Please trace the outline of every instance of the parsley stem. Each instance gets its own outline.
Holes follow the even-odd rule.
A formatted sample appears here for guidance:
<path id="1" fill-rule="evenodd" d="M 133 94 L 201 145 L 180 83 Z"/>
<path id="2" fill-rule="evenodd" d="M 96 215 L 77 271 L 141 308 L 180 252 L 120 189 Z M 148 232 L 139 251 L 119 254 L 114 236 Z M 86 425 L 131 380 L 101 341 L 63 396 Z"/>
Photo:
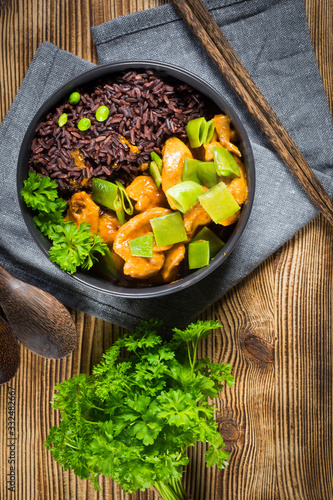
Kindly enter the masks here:
<path id="1" fill-rule="evenodd" d="M 193 350 L 193 366 L 195 365 L 196 361 L 197 354 L 198 340 L 197 340 L 194 345 Z"/>
<path id="2" fill-rule="evenodd" d="M 191 343 L 187 342 L 187 346 L 189 361 L 192 375 L 193 375 L 194 369 L 196 362 L 197 354 L 198 340 L 195 342 L 191 341 L 192 347 L 193 355 L 191 355 L 190 344 Z"/>
<path id="3" fill-rule="evenodd" d="M 189 342 L 187 342 L 187 346 L 188 354 L 189 362 L 191 367 L 191 371 L 193 374 L 193 364 L 191 355 L 190 346 Z"/>
<path id="4" fill-rule="evenodd" d="M 78 447 L 71 444 L 66 440 L 65 442 L 66 446 L 68 446 L 74 449 L 79 450 L 79 449 Z"/>
<path id="5" fill-rule="evenodd" d="M 161 495 L 164 500 L 186 500 L 186 493 L 182 484 L 180 480 L 177 481 L 172 478 L 169 483 L 165 483 L 161 481 L 154 484 L 154 485 L 157 490 Z"/>
<path id="6" fill-rule="evenodd" d="M 91 407 L 103 412 L 106 410 L 104 409 L 103 409 L 97 406 L 92 403 L 90 403 L 90 405 Z"/>
<path id="7" fill-rule="evenodd" d="M 187 498 L 185 490 L 181 480 L 176 480 L 172 478 L 171 477 L 169 484 L 172 485 L 172 486 L 176 493 L 178 493 L 179 497 L 180 498 L 185 500 Z"/>

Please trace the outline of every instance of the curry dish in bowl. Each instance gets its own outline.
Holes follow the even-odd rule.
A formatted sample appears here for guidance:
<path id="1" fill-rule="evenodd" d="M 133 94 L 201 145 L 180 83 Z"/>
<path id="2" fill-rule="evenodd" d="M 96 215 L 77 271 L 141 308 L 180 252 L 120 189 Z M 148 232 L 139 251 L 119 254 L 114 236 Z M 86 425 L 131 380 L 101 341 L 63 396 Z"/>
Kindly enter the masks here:
<path id="1" fill-rule="evenodd" d="M 37 113 L 26 136 L 19 159 L 18 185 L 21 208 L 29 229 L 52 261 L 64 271 L 87 284 L 107 292 L 132 296 L 170 293 L 199 280 L 224 260 L 237 242 L 249 216 L 254 193 L 254 170 L 250 144 L 242 125 L 223 100 L 212 88 L 190 73 L 161 63 L 128 62 L 101 67 L 86 73 L 63 88 Z"/>

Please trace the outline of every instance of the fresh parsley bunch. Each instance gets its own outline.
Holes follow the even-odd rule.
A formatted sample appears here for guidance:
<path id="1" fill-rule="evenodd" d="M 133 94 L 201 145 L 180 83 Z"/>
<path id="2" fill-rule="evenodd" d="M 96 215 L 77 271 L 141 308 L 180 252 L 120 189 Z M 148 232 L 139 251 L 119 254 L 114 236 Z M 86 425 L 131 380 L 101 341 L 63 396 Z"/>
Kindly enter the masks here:
<path id="1" fill-rule="evenodd" d="M 209 398 L 216 398 L 224 383 L 230 386 L 234 383 L 230 365 L 210 362 L 208 358 L 197 360 L 197 349 L 199 341 L 208 336 L 211 330 L 220 326 L 216 321 L 200 321 L 190 324 L 185 330 L 173 329 L 173 339 L 167 343 L 158 334 L 160 324 L 155 321 L 141 323 L 134 331 L 116 341 L 104 355 L 101 362 L 94 368 L 91 377 L 83 374 L 57 384 L 53 407 L 60 410 L 61 418 L 59 426 L 52 427 L 45 443 L 55 459 L 66 469 L 73 469 L 75 474 L 84 479 L 90 478 L 98 490 L 98 476 L 102 475 L 113 478 L 126 492 L 131 493 L 154 486 L 165 500 L 185 500 L 186 496 L 181 480 L 183 467 L 188 463 L 187 448 L 199 441 L 210 444 L 206 453 L 206 466 L 216 465 L 220 470 L 226 466 L 228 455 L 223 449 L 224 443 L 214 418 L 214 408 L 209 402 Z M 121 357 L 126 351 L 128 357 Z"/>
<path id="2" fill-rule="evenodd" d="M 33 217 L 34 221 L 44 235 L 54 242 L 49 251 L 50 260 L 58 264 L 62 270 L 74 273 L 78 267 L 89 270 L 97 259 L 96 253 L 104 256 L 107 246 L 99 235 L 92 234 L 89 229 L 91 227 L 84 222 L 78 227 L 71 221 L 64 221 L 63 214 L 67 206 L 67 202 L 58 196 L 57 183 L 48 177 L 43 177 L 35 172 L 30 172 L 27 180 L 24 181 L 24 186 L 20 192 L 27 206 L 38 213 Z"/>

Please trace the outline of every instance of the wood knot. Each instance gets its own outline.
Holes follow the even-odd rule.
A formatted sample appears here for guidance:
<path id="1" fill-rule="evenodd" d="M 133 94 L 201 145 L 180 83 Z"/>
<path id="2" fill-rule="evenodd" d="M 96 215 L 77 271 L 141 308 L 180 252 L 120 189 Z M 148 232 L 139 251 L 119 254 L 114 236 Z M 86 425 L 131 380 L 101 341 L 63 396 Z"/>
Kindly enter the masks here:
<path id="1" fill-rule="evenodd" d="M 221 434 L 224 441 L 228 442 L 237 440 L 239 436 L 239 433 L 238 428 L 234 421 L 226 420 L 222 421 L 219 425 L 219 430 Z"/>
<path id="2" fill-rule="evenodd" d="M 264 339 L 255 335 L 249 335 L 244 339 L 243 343 L 245 348 L 252 356 L 260 361 L 267 363 L 274 363 L 274 346 L 268 342 Z"/>

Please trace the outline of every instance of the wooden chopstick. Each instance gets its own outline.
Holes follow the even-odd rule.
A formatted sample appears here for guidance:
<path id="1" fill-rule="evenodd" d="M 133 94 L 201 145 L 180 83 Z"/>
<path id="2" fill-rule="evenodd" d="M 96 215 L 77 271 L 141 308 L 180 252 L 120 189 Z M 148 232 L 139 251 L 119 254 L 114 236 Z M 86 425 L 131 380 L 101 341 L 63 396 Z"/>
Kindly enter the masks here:
<path id="1" fill-rule="evenodd" d="M 172 0 L 173 5 L 177 8 L 190 29 L 198 39 L 235 93 L 270 141 L 274 148 L 299 182 L 311 200 L 333 227 L 333 202 L 308 164 L 300 151 L 254 82 L 237 55 L 221 31 L 218 25 L 201 0 Z"/>

